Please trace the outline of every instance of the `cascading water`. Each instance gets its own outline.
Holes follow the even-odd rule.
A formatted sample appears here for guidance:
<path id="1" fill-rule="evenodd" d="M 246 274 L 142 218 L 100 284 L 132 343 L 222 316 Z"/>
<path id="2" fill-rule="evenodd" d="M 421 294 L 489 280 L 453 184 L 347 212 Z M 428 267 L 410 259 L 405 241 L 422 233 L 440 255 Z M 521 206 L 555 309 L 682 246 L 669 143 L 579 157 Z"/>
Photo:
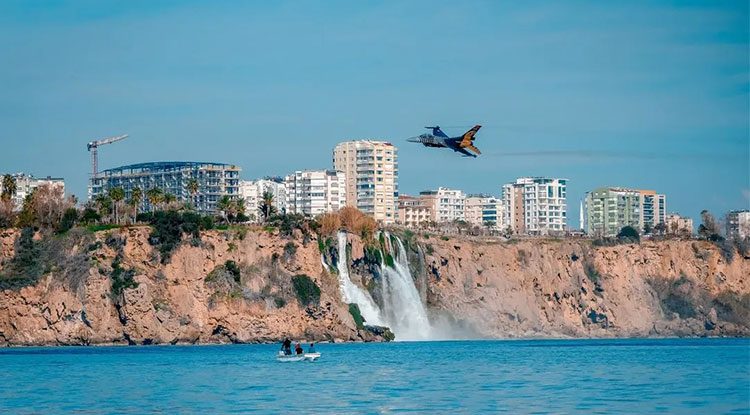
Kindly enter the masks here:
<path id="1" fill-rule="evenodd" d="M 406 251 L 400 239 L 396 236 L 392 237 L 396 242 L 396 250 L 391 243 L 391 235 L 385 232 L 385 238 L 388 247 L 393 257 L 393 268 L 385 264 L 381 265 L 383 278 L 382 283 L 383 293 L 384 319 L 396 336 L 396 340 L 428 340 L 432 338 L 432 328 L 408 267 Z"/>
<path id="2" fill-rule="evenodd" d="M 369 293 L 352 282 L 349 276 L 348 269 L 347 252 L 346 248 L 347 244 L 347 237 L 345 232 L 342 231 L 338 233 L 338 249 L 339 253 L 338 272 L 339 285 L 344 301 L 348 303 L 355 303 L 359 306 L 360 312 L 368 325 L 385 325 L 380 310 L 377 305 L 373 300 Z"/>

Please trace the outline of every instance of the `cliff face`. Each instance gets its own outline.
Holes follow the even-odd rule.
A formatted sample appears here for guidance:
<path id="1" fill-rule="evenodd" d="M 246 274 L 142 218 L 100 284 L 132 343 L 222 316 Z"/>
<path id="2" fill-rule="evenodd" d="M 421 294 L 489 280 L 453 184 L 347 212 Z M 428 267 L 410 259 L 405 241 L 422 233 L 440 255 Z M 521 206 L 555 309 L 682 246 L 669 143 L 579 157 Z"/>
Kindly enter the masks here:
<path id="1" fill-rule="evenodd" d="M 414 269 L 427 280 L 426 300 L 433 310 L 442 310 L 485 337 L 537 337 L 560 336 L 587 337 L 638 336 L 750 336 L 750 261 L 736 254 L 730 264 L 715 245 L 702 241 L 666 241 L 593 248 L 589 241 L 533 241 L 510 244 L 473 243 L 465 241 L 419 238 L 428 253 L 422 271 L 415 262 Z"/>
<path id="2" fill-rule="evenodd" d="M 148 242 L 149 227 L 98 233 L 84 238 L 65 253 L 66 258 L 84 255 L 91 266 L 84 269 L 84 276 L 75 278 L 64 274 L 70 270 L 52 267 L 36 285 L 0 292 L 0 344 L 15 345 L 122 344 L 258 342 L 276 341 L 287 336 L 296 339 L 342 341 L 379 340 L 368 333 L 358 331 L 347 306 L 340 299 L 336 277 L 323 270 L 317 245 L 314 241 L 304 246 L 300 240 L 283 239 L 262 231 L 248 232 L 242 237 L 235 231 L 213 231 L 203 234 L 199 241 L 183 242 L 165 266 L 161 264 L 155 249 Z M 301 304 L 294 294 L 291 277 L 298 274 L 308 275 L 321 289 L 318 304 Z M 130 273 L 133 282 L 117 292 L 113 288 L 115 267 L 123 274 Z M 227 261 L 233 261 L 240 270 L 238 281 L 226 269 Z M 0 238 L 0 246 L 8 248 L 8 239 L 16 236 L 18 232 Z M 0 262 L 7 262 L 13 253 L 5 248 Z"/>
<path id="3" fill-rule="evenodd" d="M 142 227 L 66 237 L 47 246 L 49 253 L 40 253 L 40 280 L 0 292 L 0 345 L 127 344 L 260 342 L 277 341 L 283 338 L 338 341 L 383 340 L 369 330 L 358 329 L 347 305 L 342 301 L 337 277 L 321 263 L 320 248 L 330 257 L 333 251 L 322 241 L 280 238 L 276 233 L 260 230 L 208 231 L 199 239 L 185 240 L 163 265 L 155 248 L 148 243 L 150 228 Z M 495 243 L 411 235 L 404 239 L 414 279 L 435 325 L 443 327 L 443 336 L 500 338 L 513 337 L 565 337 L 749 335 L 750 261 L 737 256 L 730 264 L 710 242 L 672 241 L 593 248 L 588 241 L 533 241 L 514 243 Z M 367 272 L 364 247 L 359 238 L 350 236 L 353 281 L 373 289 L 372 280 L 383 277 Z M 0 233 L 0 274 L 7 275 L 18 250 L 19 231 Z M 302 301 L 292 276 L 305 274 L 320 288 L 319 301 Z"/>

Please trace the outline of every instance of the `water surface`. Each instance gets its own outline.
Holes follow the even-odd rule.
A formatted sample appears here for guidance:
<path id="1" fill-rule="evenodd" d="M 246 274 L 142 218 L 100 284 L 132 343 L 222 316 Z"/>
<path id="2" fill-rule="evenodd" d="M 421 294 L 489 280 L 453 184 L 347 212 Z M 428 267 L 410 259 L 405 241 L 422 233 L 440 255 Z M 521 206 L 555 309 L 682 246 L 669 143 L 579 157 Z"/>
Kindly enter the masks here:
<path id="1" fill-rule="evenodd" d="M 667 340 L 570 340 L 437 342 L 370 344 L 321 344 L 316 347 L 323 355 L 319 362 L 279 363 L 274 360 L 277 345 L 94 347 L 16 348 L 0 349 L 0 413 L 19 414 L 221 414 L 244 413 L 497 413 L 530 414 L 592 413 L 623 414 L 664 413 L 685 414 L 750 414 L 750 339 L 671 339 Z"/>

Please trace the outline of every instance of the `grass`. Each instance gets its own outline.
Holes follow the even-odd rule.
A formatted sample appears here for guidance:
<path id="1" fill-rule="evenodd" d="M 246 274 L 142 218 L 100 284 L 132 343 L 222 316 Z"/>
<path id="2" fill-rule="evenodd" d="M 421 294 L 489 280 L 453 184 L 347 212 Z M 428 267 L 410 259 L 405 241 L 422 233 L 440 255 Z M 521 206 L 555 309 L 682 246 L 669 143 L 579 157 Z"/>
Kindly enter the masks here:
<path id="1" fill-rule="evenodd" d="M 359 307 L 356 303 L 350 303 L 349 306 L 349 312 L 352 316 L 354 321 L 355 322 L 358 329 L 363 329 L 365 320 L 361 314 Z"/>
<path id="2" fill-rule="evenodd" d="M 121 225 L 111 224 L 100 224 L 96 225 L 91 225 L 87 226 L 87 229 L 92 232 L 104 231 L 106 230 L 119 229 Z"/>

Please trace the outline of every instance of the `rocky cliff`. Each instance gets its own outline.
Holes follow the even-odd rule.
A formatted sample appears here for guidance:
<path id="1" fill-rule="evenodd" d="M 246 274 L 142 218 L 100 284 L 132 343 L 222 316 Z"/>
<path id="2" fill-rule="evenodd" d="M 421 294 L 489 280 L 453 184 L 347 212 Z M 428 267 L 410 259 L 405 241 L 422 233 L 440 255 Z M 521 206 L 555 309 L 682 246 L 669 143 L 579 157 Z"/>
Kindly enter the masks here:
<path id="1" fill-rule="evenodd" d="M 209 231 L 184 241 L 165 259 L 149 241 L 149 227 L 134 227 L 91 233 L 79 228 L 64 236 L 37 240 L 35 250 L 21 258 L 20 231 L 6 231 L 0 234 L 0 280 L 6 288 L 0 294 L 0 345 L 132 344 L 270 342 L 287 337 L 317 341 L 378 341 L 388 337 L 388 333 L 355 320 L 349 306 L 342 301 L 336 270 L 336 252 L 330 241 L 280 237 L 277 230 L 241 228 Z M 670 241 L 594 248 L 589 241 L 480 241 L 401 233 L 412 273 L 438 337 L 566 337 L 750 335 L 750 261 L 737 255 L 730 263 L 712 243 L 697 241 Z M 377 301 L 378 274 L 363 242 L 350 234 L 348 256 L 353 280 L 369 290 Z M 321 250 L 329 260 L 321 262 Z M 35 269 L 27 272 L 19 264 Z"/>

